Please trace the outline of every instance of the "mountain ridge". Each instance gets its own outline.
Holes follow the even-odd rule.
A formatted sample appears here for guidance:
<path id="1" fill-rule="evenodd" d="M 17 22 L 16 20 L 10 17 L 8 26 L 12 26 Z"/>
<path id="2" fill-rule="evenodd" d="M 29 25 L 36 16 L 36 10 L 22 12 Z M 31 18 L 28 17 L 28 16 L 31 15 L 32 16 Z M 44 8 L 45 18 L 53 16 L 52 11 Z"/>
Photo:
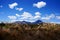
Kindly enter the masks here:
<path id="1" fill-rule="evenodd" d="M 13 23 L 24 24 L 35 24 L 44 23 L 40 20 L 36 20 L 38 21 L 33 22 L 21 21 L 17 21 Z"/>

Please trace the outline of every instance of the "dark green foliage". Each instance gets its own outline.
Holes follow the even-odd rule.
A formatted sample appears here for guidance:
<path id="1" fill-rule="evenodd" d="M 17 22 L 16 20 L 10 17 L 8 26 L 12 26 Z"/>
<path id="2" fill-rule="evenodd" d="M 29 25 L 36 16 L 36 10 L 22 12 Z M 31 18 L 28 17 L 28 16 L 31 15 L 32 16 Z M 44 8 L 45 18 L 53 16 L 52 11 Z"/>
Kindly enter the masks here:
<path id="1" fill-rule="evenodd" d="M 0 26 L 4 26 L 6 25 L 2 22 L 1 24 L 0 22 Z"/>
<path id="2" fill-rule="evenodd" d="M 3 23 L 4 22 L 0 23 L 0 29 L 1 29 L 6 25 Z"/>

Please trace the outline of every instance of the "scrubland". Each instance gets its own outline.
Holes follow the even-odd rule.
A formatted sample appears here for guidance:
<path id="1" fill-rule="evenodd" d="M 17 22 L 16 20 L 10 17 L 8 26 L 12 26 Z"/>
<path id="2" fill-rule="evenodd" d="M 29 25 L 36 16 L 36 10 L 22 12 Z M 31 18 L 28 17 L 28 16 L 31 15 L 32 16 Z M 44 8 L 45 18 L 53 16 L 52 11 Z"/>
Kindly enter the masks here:
<path id="1" fill-rule="evenodd" d="M 60 40 L 60 24 L 49 23 L 35 24 L 25 24 L 11 23 L 0 23 L 0 39 L 3 40 Z"/>

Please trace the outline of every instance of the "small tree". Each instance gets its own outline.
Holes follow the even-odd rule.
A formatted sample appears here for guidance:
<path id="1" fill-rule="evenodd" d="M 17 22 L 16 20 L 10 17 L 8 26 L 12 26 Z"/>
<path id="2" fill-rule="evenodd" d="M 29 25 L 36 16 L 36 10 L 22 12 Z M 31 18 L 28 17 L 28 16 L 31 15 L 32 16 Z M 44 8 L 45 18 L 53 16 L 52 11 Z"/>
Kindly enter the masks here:
<path id="1" fill-rule="evenodd" d="M 0 24 L 0 28 L 2 29 L 5 25 L 2 21 Z"/>

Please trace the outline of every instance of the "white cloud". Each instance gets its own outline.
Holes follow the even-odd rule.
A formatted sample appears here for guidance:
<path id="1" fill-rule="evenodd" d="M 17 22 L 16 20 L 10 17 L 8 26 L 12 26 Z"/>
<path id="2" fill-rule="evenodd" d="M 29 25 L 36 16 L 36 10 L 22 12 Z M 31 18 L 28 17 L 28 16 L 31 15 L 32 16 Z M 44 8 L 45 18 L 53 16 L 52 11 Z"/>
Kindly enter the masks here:
<path id="1" fill-rule="evenodd" d="M 13 8 L 17 6 L 18 5 L 15 1 L 15 3 L 9 4 L 9 8 L 13 9 Z"/>
<path id="2" fill-rule="evenodd" d="M 17 18 L 16 16 L 8 16 L 8 18 L 13 20 Z"/>
<path id="3" fill-rule="evenodd" d="M 32 17 L 31 13 L 27 12 L 23 12 L 21 15 L 17 14 L 14 16 L 8 16 L 9 19 L 11 19 L 11 22 L 18 21 L 16 20 L 21 21 L 29 21 L 33 19 L 33 15 Z"/>
<path id="4" fill-rule="evenodd" d="M 51 18 L 49 17 L 42 17 L 41 19 L 45 20 L 49 20 Z"/>
<path id="5" fill-rule="evenodd" d="M 41 13 L 39 12 L 35 12 L 35 15 L 41 15 Z"/>
<path id="6" fill-rule="evenodd" d="M 53 18 L 56 16 L 53 14 L 52 14 L 48 17 Z"/>
<path id="7" fill-rule="evenodd" d="M 28 21 L 33 22 L 39 19 L 41 16 L 40 17 L 41 13 L 39 12 L 35 12 L 35 16 L 34 16 L 30 13 L 28 12 L 24 12 L 21 16 L 20 20 Z"/>
<path id="8" fill-rule="evenodd" d="M 20 20 L 18 20 L 14 19 L 9 21 L 11 22 L 9 23 L 18 21 Z"/>
<path id="9" fill-rule="evenodd" d="M 57 24 L 55 23 L 60 24 L 60 22 L 49 22 L 52 23 L 54 23 Z"/>
<path id="10" fill-rule="evenodd" d="M 27 12 L 23 12 L 21 15 L 17 14 L 14 16 L 8 16 L 9 20 L 10 18 L 12 22 L 14 21 L 18 21 L 16 20 L 21 21 L 26 21 L 33 22 L 39 19 L 41 14 L 39 12 L 35 12 L 35 16 L 34 17 L 31 13 Z"/>
<path id="11" fill-rule="evenodd" d="M 31 13 L 27 12 L 23 12 L 21 15 L 17 14 L 14 16 L 8 16 L 9 20 L 10 18 L 12 22 L 15 21 L 26 21 L 33 22 L 37 20 L 42 20 L 40 19 L 45 20 L 49 20 L 56 17 L 54 16 L 56 15 L 52 14 L 48 15 L 44 17 L 45 16 L 41 17 L 41 13 L 39 12 L 35 12 L 35 13 L 34 17 Z M 59 18 L 60 18 L 60 17 L 59 16 Z"/>
<path id="12" fill-rule="evenodd" d="M 50 20 L 50 19 L 55 17 L 54 13 L 53 15 L 52 13 L 51 15 L 43 17 L 40 19 L 49 20 Z"/>
<path id="13" fill-rule="evenodd" d="M 29 12 L 25 12 L 21 15 L 23 19 L 33 18 L 32 17 L 32 16 Z"/>
<path id="14" fill-rule="evenodd" d="M 35 16 L 34 18 L 36 19 L 40 19 L 40 16 Z"/>
<path id="15" fill-rule="evenodd" d="M 40 12 L 35 12 L 35 16 L 34 17 L 35 19 L 39 19 L 41 14 Z"/>
<path id="16" fill-rule="evenodd" d="M 18 14 L 15 15 L 18 17 L 20 17 L 20 15 Z"/>
<path id="17" fill-rule="evenodd" d="M 60 19 L 60 16 L 56 16 L 57 19 Z"/>
<path id="18" fill-rule="evenodd" d="M 33 6 L 39 8 L 41 8 L 45 6 L 46 4 L 47 3 L 42 1 L 40 2 L 34 3 Z"/>
<path id="19" fill-rule="evenodd" d="M 37 20 L 43 20 L 48 21 L 55 18 L 60 19 L 60 16 L 55 16 L 55 14 L 45 15 L 47 16 L 41 16 L 41 13 L 39 12 L 35 12 L 35 13 L 34 17 L 31 13 L 27 12 L 23 12 L 21 15 L 17 14 L 14 15 L 16 16 L 8 16 L 8 17 L 10 20 L 10 22 L 21 21 L 23 21 L 34 22 Z M 54 23 L 58 23 L 60 22 L 56 22 Z M 53 23 L 52 21 L 51 23 Z"/>
<path id="20" fill-rule="evenodd" d="M 16 8 L 16 10 L 21 11 L 24 9 L 22 8 Z"/>

